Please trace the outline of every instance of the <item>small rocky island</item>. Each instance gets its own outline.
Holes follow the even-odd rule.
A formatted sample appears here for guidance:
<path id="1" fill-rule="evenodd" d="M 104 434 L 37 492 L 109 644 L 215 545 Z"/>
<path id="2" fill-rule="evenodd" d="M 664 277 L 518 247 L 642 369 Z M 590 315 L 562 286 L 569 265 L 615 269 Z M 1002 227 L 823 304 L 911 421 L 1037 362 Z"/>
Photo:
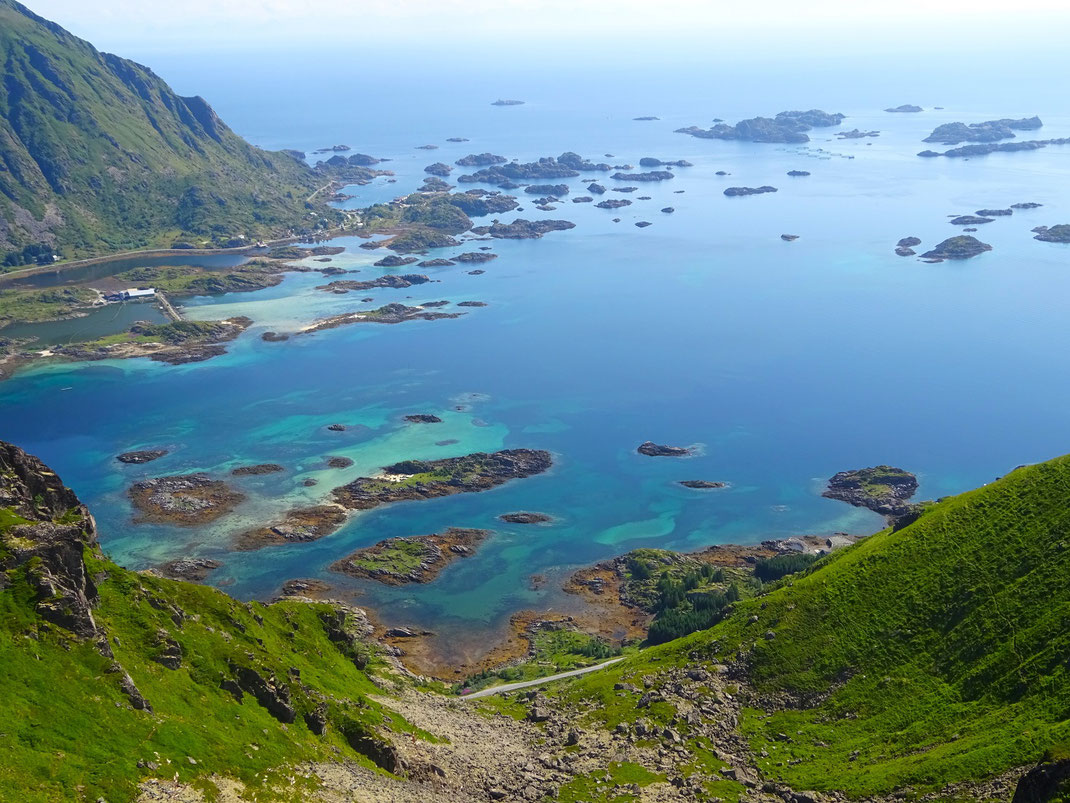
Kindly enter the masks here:
<path id="1" fill-rule="evenodd" d="M 1070 224 L 1059 224 L 1049 227 L 1043 226 L 1037 227 L 1032 230 L 1036 233 L 1034 239 L 1045 242 L 1060 243 L 1070 243 Z"/>
<path id="2" fill-rule="evenodd" d="M 513 512 L 500 515 L 498 518 L 504 522 L 516 524 L 530 524 L 547 523 L 553 520 L 552 517 L 546 514 L 534 512 Z"/>
<path id="3" fill-rule="evenodd" d="M 874 467 L 840 472 L 829 479 L 827 488 L 821 496 L 846 502 L 857 507 L 864 507 L 887 517 L 898 517 L 910 512 L 913 506 L 907 502 L 917 492 L 918 482 L 914 475 L 899 468 L 882 465 Z"/>
<path id="4" fill-rule="evenodd" d="M 1015 130 L 1036 130 L 1041 128 L 1043 124 L 1039 117 L 1035 116 L 1030 118 L 1014 119 L 1001 119 L 969 124 L 958 122 L 942 124 L 923 140 L 928 143 L 939 143 L 947 145 L 956 145 L 964 142 L 991 143 L 1001 140 L 1015 137 Z"/>
<path id="5" fill-rule="evenodd" d="M 489 226 L 472 228 L 472 232 L 478 235 L 488 235 L 495 238 L 504 239 L 537 239 L 550 232 L 566 230 L 575 228 L 575 223 L 564 220 L 554 220 L 550 219 L 534 221 L 523 219 L 517 219 L 508 224 L 496 222 Z"/>
<path id="6" fill-rule="evenodd" d="M 905 104 L 897 107 L 887 108 L 883 111 L 891 113 L 919 113 L 925 111 L 922 107 L 910 104 Z"/>
<path id="7" fill-rule="evenodd" d="M 778 192 L 777 188 L 767 185 L 755 188 L 747 187 L 730 187 L 724 190 L 724 195 L 730 197 L 742 197 L 746 196 Z"/>
<path id="8" fill-rule="evenodd" d="M 253 551 L 264 547 L 296 543 L 305 543 L 314 541 L 337 530 L 346 519 L 346 510 L 337 505 L 318 505 L 288 511 L 281 520 L 275 523 L 245 531 L 234 539 L 232 547 L 235 551 Z"/>
<path id="9" fill-rule="evenodd" d="M 681 457 L 693 454 L 690 448 L 672 446 L 657 444 L 651 441 L 646 441 L 637 448 L 638 453 L 646 456 L 655 457 Z"/>
<path id="10" fill-rule="evenodd" d="M 191 526 L 210 523 L 231 512 L 245 499 L 244 495 L 234 490 L 224 482 L 210 478 L 206 473 L 196 473 L 187 475 L 161 477 L 138 482 L 129 489 L 128 495 L 135 510 L 139 513 L 136 521 Z"/>
<path id="11" fill-rule="evenodd" d="M 679 484 L 690 489 L 722 489 L 726 487 L 726 483 L 722 481 L 690 480 L 680 481 Z"/>
<path id="12" fill-rule="evenodd" d="M 395 324 L 415 320 L 426 320 L 430 321 L 460 317 L 463 313 L 428 312 L 424 307 L 413 307 L 398 303 L 392 303 L 373 310 L 345 313 L 324 319 L 299 330 L 296 334 L 309 334 L 357 323 Z"/>
<path id="13" fill-rule="evenodd" d="M 442 419 L 438 416 L 433 414 L 410 414 L 404 416 L 404 420 L 410 423 L 429 424 L 442 423 Z"/>
<path id="14" fill-rule="evenodd" d="M 495 101 L 490 105 L 497 106 L 513 106 L 524 105 L 525 101 L 521 100 L 511 99 L 499 99 Z"/>
<path id="15" fill-rule="evenodd" d="M 402 501 L 436 498 L 461 493 L 478 492 L 492 488 L 514 479 L 530 477 L 544 472 L 552 466 L 552 459 L 549 452 L 529 449 L 512 449 L 491 453 L 476 453 L 460 457 L 429 461 L 409 460 L 384 467 L 381 474 L 374 477 L 363 477 L 333 490 L 333 497 L 336 502 L 350 510 L 369 510 L 384 504 Z"/>
<path id="16" fill-rule="evenodd" d="M 675 133 L 684 133 L 698 138 L 736 140 L 758 143 L 804 143 L 809 141 L 808 131 L 816 127 L 829 127 L 839 125 L 846 116 L 838 113 L 831 114 L 817 109 L 806 111 L 786 111 L 778 113 L 774 118 L 758 117 L 741 121 L 734 126 L 719 122 L 708 130 L 693 126 L 677 129 Z"/>
<path id="17" fill-rule="evenodd" d="M 390 538 L 358 550 L 330 566 L 331 570 L 357 578 L 374 580 L 392 586 L 414 583 L 428 583 L 435 579 L 440 572 L 457 558 L 470 557 L 491 532 L 486 530 L 451 528 L 442 533 L 420 536 Z"/>
<path id="18" fill-rule="evenodd" d="M 372 280 L 363 281 L 347 280 L 336 280 L 324 285 L 317 286 L 316 290 L 322 290 L 338 294 L 342 294 L 352 291 L 364 291 L 374 289 L 402 289 L 430 282 L 429 276 L 418 274 L 391 274 L 382 276 Z"/>
<path id="19" fill-rule="evenodd" d="M 958 260 L 971 258 L 992 250 L 992 246 L 984 243 L 969 234 L 949 238 L 938 244 L 934 249 L 922 254 L 922 258 L 933 260 L 943 260 L 947 259 Z"/>

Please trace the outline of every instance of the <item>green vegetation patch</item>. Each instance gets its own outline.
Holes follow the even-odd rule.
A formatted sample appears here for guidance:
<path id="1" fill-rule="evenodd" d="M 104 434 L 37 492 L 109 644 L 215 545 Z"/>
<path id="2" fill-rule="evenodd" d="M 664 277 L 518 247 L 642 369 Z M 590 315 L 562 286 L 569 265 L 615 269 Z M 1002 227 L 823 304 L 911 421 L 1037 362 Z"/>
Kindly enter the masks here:
<path id="1" fill-rule="evenodd" d="M 74 287 L 39 290 L 0 290 L 0 327 L 16 322 L 36 323 L 75 317 L 85 312 L 99 297 L 97 293 L 87 288 Z"/>
<path id="2" fill-rule="evenodd" d="M 638 789 L 656 782 L 665 782 L 665 776 L 648 770 L 640 765 L 628 762 L 611 762 L 604 771 L 578 777 L 561 787 L 555 800 L 565 803 L 620 803 L 641 800 Z"/>

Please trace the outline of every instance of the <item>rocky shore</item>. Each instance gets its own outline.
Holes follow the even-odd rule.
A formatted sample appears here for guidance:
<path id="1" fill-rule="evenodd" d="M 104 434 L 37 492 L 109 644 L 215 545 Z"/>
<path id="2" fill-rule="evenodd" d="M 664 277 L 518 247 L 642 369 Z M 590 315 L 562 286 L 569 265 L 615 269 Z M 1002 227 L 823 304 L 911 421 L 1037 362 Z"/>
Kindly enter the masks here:
<path id="1" fill-rule="evenodd" d="M 464 313 L 450 313 L 428 312 L 423 307 L 412 307 L 397 303 L 391 303 L 374 310 L 346 313 L 324 319 L 299 330 L 296 334 L 309 334 L 362 322 L 386 324 L 395 324 L 415 320 L 434 320 L 458 318 Z"/>
<path id="2" fill-rule="evenodd" d="M 390 538 L 356 551 L 331 565 L 331 570 L 362 579 L 368 579 L 394 586 L 410 583 L 428 583 L 435 579 L 442 570 L 456 559 L 470 557 L 490 533 L 486 530 L 449 528 L 442 533 L 419 536 Z"/>
<path id="3" fill-rule="evenodd" d="M 333 498 L 339 504 L 350 510 L 365 510 L 394 502 L 425 499 L 487 490 L 514 479 L 524 478 L 545 472 L 553 465 L 551 455 L 545 451 L 525 449 L 512 449 L 491 453 L 477 453 L 465 456 L 431 461 L 409 460 L 384 467 L 381 475 L 374 477 L 363 477 L 333 490 Z"/>

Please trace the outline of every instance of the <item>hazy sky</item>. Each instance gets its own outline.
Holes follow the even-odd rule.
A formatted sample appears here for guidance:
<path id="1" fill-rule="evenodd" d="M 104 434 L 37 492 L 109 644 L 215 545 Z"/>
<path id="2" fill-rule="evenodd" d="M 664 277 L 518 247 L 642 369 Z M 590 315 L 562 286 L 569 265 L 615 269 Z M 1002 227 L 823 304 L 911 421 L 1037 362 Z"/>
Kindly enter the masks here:
<path id="1" fill-rule="evenodd" d="M 599 37 L 623 38 L 630 44 L 706 41 L 713 48 L 738 48 L 744 40 L 758 45 L 785 41 L 803 47 L 807 38 L 910 48 L 912 42 L 945 43 L 956 49 L 985 32 L 995 35 L 1050 35 L 1070 22 L 1067 0 L 1031 0 L 1026 4 L 1001 0 L 761 0 L 465 0 L 145 0 L 27 0 L 31 9 L 105 49 L 145 51 L 182 48 L 199 49 L 225 44 L 251 48 L 289 38 L 296 43 L 348 41 L 356 45 L 434 39 L 475 48 L 512 42 L 579 42 Z"/>

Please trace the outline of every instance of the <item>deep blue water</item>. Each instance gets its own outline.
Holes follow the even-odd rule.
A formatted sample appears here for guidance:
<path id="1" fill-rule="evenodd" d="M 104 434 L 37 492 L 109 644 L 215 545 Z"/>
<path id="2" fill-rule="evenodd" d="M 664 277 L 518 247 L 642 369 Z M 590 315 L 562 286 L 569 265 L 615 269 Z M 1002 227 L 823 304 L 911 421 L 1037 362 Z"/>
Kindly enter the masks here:
<path id="1" fill-rule="evenodd" d="M 160 72 L 181 90 L 204 93 L 236 129 L 264 146 L 313 149 L 338 143 L 390 160 L 397 180 L 354 189 L 356 206 L 400 195 L 420 183 L 425 165 L 487 150 L 526 160 L 571 149 L 597 161 L 686 158 L 695 165 L 630 195 L 634 205 L 612 212 L 565 200 L 556 212 L 538 213 L 525 196 L 523 217 L 565 217 L 578 225 L 536 241 L 486 243 L 500 256 L 475 277 L 462 266 L 427 271 L 439 284 L 338 296 L 317 291 L 319 274 L 292 274 L 275 289 L 186 302 L 195 318 L 248 313 L 258 324 L 221 359 L 176 368 L 140 361 L 42 367 L 0 385 L 1 433 L 48 461 L 95 511 L 105 547 L 124 564 L 139 567 L 190 554 L 222 557 L 226 565 L 211 579 L 239 597 L 271 597 L 291 577 L 319 576 L 359 592 L 388 622 L 419 622 L 452 637 L 457 654 L 519 607 L 564 604 L 555 585 L 528 591 L 529 575 L 564 571 L 639 546 L 686 548 L 802 533 L 870 532 L 881 526 L 878 517 L 819 497 L 823 480 L 840 469 L 890 462 L 918 473 L 924 498 L 973 488 L 1021 464 L 1064 453 L 1068 447 L 1070 250 L 1032 240 L 1031 227 L 1070 221 L 1070 148 L 951 161 L 918 159 L 923 137 L 939 122 L 1041 114 L 1041 138 L 1070 135 L 1070 114 L 1038 89 L 1001 83 L 983 91 L 960 82 L 962 65 L 937 72 L 918 64 L 895 77 L 871 64 L 849 76 L 827 64 L 717 79 L 680 65 L 612 70 L 602 63 L 568 78 L 561 67 L 496 75 L 461 64 L 448 75 L 395 64 L 388 83 L 369 65 L 348 81 L 320 86 L 286 60 L 239 74 L 212 63 L 162 65 Z M 234 532 L 398 459 L 443 457 L 505 447 L 549 448 L 557 461 L 551 473 L 480 494 L 392 506 L 354 517 L 341 532 L 315 543 L 231 555 L 226 544 Z M 251 500 L 216 527 L 193 529 L 135 525 L 123 492 L 135 478 L 267 461 L 283 463 L 287 473 L 240 480 Z M 457 562 L 428 586 L 393 589 L 347 581 L 325 567 L 354 548 L 391 536 L 431 533 L 449 526 L 489 527 L 497 532 L 474 558 Z M 815 106 L 850 115 L 843 128 L 879 129 L 879 138 L 841 141 L 819 128 L 808 147 L 695 140 L 672 132 L 679 126 Z M 319 317 L 395 301 L 413 303 L 435 299 L 487 301 L 460 319 L 386 326 L 356 325 L 268 344 L 258 339 L 262 330 L 293 331 Z M 927 264 L 893 255 L 897 239 L 916 234 L 929 246 L 955 233 L 947 216 L 1023 201 L 1045 206 L 988 224 L 977 234 L 995 250 L 965 263 Z M 683 460 L 641 458 L 634 447 L 647 440 L 699 447 L 699 456 Z M 351 238 L 334 264 L 374 277 L 377 257 Z M 172 455 L 146 466 L 121 466 L 114 454 L 150 445 L 171 447 Z M 503 526 L 496 515 L 521 508 L 555 515 L 550 527 Z M 726 185 L 779 186 L 777 194 L 729 200 Z M 725 480 L 725 491 L 696 493 L 675 484 L 684 479 Z M 880 109 L 908 101 L 947 109 L 891 116 Z M 437 412 L 442 425 L 406 425 L 403 414 Z M 323 469 L 327 455 L 347 455 L 357 462 L 350 470 Z M 492 108 L 496 97 L 524 97 L 525 107 Z M 615 186 L 604 174 L 569 180 L 574 197 L 591 177 Z M 345 434 L 325 430 L 334 421 L 351 425 Z M 266 99 L 286 96 L 286 114 Z M 810 178 L 787 178 L 791 169 L 810 170 Z"/>

